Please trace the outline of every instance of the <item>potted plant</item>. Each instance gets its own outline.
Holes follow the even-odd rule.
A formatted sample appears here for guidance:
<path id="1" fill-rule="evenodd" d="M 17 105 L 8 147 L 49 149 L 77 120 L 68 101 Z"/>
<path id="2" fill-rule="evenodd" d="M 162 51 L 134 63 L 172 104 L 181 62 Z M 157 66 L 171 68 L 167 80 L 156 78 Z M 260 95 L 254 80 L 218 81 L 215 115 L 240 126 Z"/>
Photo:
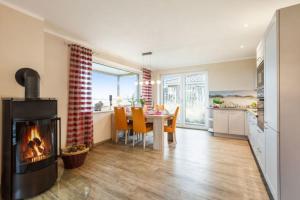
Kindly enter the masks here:
<path id="1" fill-rule="evenodd" d="M 133 94 L 131 98 L 131 99 L 128 100 L 128 101 L 131 105 L 131 107 L 134 107 L 135 105 L 135 99 Z"/>
<path id="2" fill-rule="evenodd" d="M 225 102 L 220 98 L 213 98 L 213 101 L 214 107 L 221 107 L 219 106 Z"/>
<path id="3" fill-rule="evenodd" d="M 145 103 L 145 99 L 141 97 L 139 100 L 139 101 L 141 105 L 141 107 L 144 107 Z"/>

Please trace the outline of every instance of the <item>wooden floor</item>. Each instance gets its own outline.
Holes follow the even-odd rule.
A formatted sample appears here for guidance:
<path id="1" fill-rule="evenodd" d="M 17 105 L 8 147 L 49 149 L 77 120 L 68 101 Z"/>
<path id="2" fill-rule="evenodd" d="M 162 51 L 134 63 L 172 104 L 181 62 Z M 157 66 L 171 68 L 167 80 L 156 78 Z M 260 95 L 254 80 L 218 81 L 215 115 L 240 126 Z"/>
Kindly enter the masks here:
<path id="1" fill-rule="evenodd" d="M 184 129 L 178 129 L 177 134 L 177 145 L 165 144 L 166 151 L 164 155 L 151 149 L 151 135 L 147 138 L 149 143 L 148 148 L 144 151 L 141 144 L 134 148 L 130 145 L 116 144 L 109 142 L 100 145 L 94 148 L 89 154 L 84 166 L 74 170 L 67 170 L 59 169 L 60 179 L 54 187 L 34 199 L 61 199 L 65 200 L 86 199 L 112 200 L 127 199 L 145 200 L 150 199 L 191 200 L 195 199 L 199 200 L 206 199 L 216 200 L 220 199 L 225 200 L 240 200 L 245 199 L 262 200 L 269 199 L 264 185 L 247 141 L 230 139 L 215 137 L 204 131 Z"/>

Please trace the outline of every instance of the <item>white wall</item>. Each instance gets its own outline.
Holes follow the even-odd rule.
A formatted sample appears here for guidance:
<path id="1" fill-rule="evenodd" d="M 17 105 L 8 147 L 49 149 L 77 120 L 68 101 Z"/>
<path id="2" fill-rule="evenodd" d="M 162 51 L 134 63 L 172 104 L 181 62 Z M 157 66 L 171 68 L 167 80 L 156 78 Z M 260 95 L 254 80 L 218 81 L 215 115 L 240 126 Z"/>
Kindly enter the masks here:
<path id="1" fill-rule="evenodd" d="M 66 140 L 67 118 L 68 92 L 69 55 L 69 50 L 65 39 L 44 32 L 45 25 L 44 21 L 32 17 L 21 13 L 4 5 L 0 4 L 0 97 L 24 97 L 24 88 L 17 84 L 14 77 L 17 70 L 22 67 L 30 67 L 38 71 L 41 77 L 41 97 L 55 97 L 58 101 L 58 114 L 62 119 L 62 144 L 64 147 Z M 110 113 L 98 113 L 94 115 L 94 142 L 97 143 L 111 138 Z M 114 63 L 118 63 L 122 66 L 128 66 L 128 62 L 121 58 L 106 54 L 94 52 L 98 58 L 104 60 L 108 60 Z M 141 70 L 137 65 L 130 65 L 136 70 Z M 0 116 L 0 128 L 2 131 L 2 114 Z M 2 105 L 0 105 L 0 112 L 2 113 Z M 2 149 L 0 145 L 0 154 Z"/>
<path id="2" fill-rule="evenodd" d="M 162 75 L 169 74 L 186 73 L 190 73 L 200 71 L 208 71 L 208 87 L 209 91 L 215 91 L 238 90 L 256 90 L 256 63 L 255 59 L 245 59 L 247 60 L 242 60 L 227 62 L 210 64 L 204 65 L 184 67 L 180 68 L 163 70 L 154 71 L 152 75 L 153 75 L 154 79 L 160 79 Z M 153 89 L 154 91 L 154 103 L 159 102 L 159 96 L 160 88 L 156 88 L 156 84 Z"/>
<path id="3" fill-rule="evenodd" d="M 0 5 L 0 94 L 1 98 L 6 97 L 24 97 L 24 90 L 15 80 L 15 72 L 22 67 L 30 67 L 38 71 L 43 79 L 44 75 L 44 43 L 43 22 L 15 11 L 4 6 Z M 0 129 L 2 133 L 2 102 L 0 102 Z M 0 154 L 2 151 L 2 147 L 1 145 Z"/>
<path id="4" fill-rule="evenodd" d="M 57 37 L 53 36 L 49 34 L 45 34 L 45 52 L 44 50 L 45 58 L 45 76 L 41 80 L 42 85 L 41 90 L 41 97 L 50 97 L 58 99 L 58 116 L 61 117 L 62 123 L 62 145 L 64 146 L 66 142 L 67 123 L 68 103 L 68 79 L 69 67 L 68 69 L 69 61 L 69 51 L 68 47 L 63 40 Z"/>
<path id="5" fill-rule="evenodd" d="M 14 11 L 4 6 L 0 6 L 0 87 L 1 97 L 8 96 L 19 97 L 23 97 L 23 90 L 17 83 L 14 78 L 15 73 L 19 68 L 24 67 L 29 67 L 33 68 L 43 75 L 44 63 L 44 43 L 43 22 Z"/>
<path id="6" fill-rule="evenodd" d="M 42 81 L 41 96 L 46 97 L 52 97 L 57 98 L 58 102 L 58 114 L 62 119 L 62 145 L 64 146 L 66 142 L 67 118 L 68 108 L 67 110 L 68 102 L 68 85 L 69 63 L 69 50 L 67 44 L 65 40 L 59 37 L 45 33 L 45 73 L 46 75 Z M 111 138 L 111 112 L 98 112 L 93 114 L 94 136 L 94 143 L 98 143 L 107 140 Z M 112 64 L 119 63 L 117 59 L 112 61 L 108 61 L 105 63 L 110 63 Z M 104 58 L 98 57 L 97 61 L 105 61 L 108 59 Z M 131 70 L 135 71 L 140 70 L 136 67 Z M 124 69 L 126 67 L 122 64 L 118 64 Z"/>
<path id="7" fill-rule="evenodd" d="M 112 112 L 96 112 L 93 117 L 94 133 L 94 143 L 98 143 L 103 141 L 111 139 L 111 120 Z"/>

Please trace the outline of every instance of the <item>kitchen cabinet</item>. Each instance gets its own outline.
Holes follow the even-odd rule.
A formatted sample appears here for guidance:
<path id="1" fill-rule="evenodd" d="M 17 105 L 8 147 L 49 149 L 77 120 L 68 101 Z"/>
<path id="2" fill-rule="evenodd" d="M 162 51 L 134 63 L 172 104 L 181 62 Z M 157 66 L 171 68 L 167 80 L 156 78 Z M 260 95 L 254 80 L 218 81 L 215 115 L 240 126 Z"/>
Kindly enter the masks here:
<path id="1" fill-rule="evenodd" d="M 225 110 L 217 110 L 215 109 L 213 113 L 213 131 L 216 133 L 221 133 L 228 134 L 228 112 Z"/>
<path id="2" fill-rule="evenodd" d="M 263 173 L 267 172 L 266 171 L 266 147 L 265 142 L 266 140 L 264 131 L 260 130 L 260 129 L 257 125 L 256 128 L 257 133 L 256 138 L 256 143 L 257 159 L 260 165 L 260 167 Z"/>
<path id="3" fill-rule="evenodd" d="M 264 84 L 265 82 L 264 96 L 265 114 L 264 116 L 265 124 L 276 131 L 278 131 L 278 88 L 279 90 L 278 83 L 279 78 L 278 75 L 278 39 L 277 35 L 278 33 L 277 22 L 276 17 L 274 17 L 266 33 L 265 38 L 265 59 L 264 63 L 265 69 L 265 79 Z"/>
<path id="4" fill-rule="evenodd" d="M 228 118 L 229 129 L 228 133 L 230 134 L 237 135 L 245 135 L 245 113 L 246 112 L 237 110 L 235 111 L 228 111 Z"/>
<path id="5" fill-rule="evenodd" d="M 247 112 L 247 122 L 249 127 L 249 131 L 248 138 L 250 142 L 250 144 L 255 155 L 259 165 L 262 172 L 265 173 L 265 161 L 266 157 L 265 142 L 265 133 L 261 130 L 260 129 L 257 124 L 257 120 L 256 116 L 252 113 L 251 112 Z"/>
<path id="6" fill-rule="evenodd" d="M 233 135 L 240 135 L 244 136 L 245 134 L 245 111 L 241 110 L 230 109 L 226 109 L 222 110 L 214 109 L 213 116 L 213 129 L 214 133 L 219 133 Z"/>
<path id="7" fill-rule="evenodd" d="M 265 122 L 264 126 L 264 130 L 266 137 L 266 159 L 265 178 L 267 182 L 274 199 L 279 199 L 278 188 L 278 175 L 279 171 L 278 154 L 279 149 L 278 138 L 279 125 L 278 121 L 278 116 L 279 108 L 278 110 L 279 97 L 278 99 L 279 91 L 279 66 L 278 59 L 279 53 L 278 40 L 278 15 L 276 15 L 271 22 L 265 36 L 265 87 L 264 102 L 264 118 Z"/>
<path id="8" fill-rule="evenodd" d="M 247 117 L 248 116 L 248 112 L 246 112 L 246 115 L 244 119 L 245 131 L 245 135 L 248 136 L 249 134 L 249 125 Z"/>
<path id="9" fill-rule="evenodd" d="M 265 168 L 264 177 L 272 195 L 275 200 L 295 200 L 299 199 L 300 193 L 299 187 L 300 183 L 300 158 L 299 160 L 300 144 L 299 123 L 300 119 L 299 110 L 294 102 L 300 99 L 300 87 L 296 87 L 299 83 L 300 65 L 300 28 L 299 24 L 300 14 L 300 4 L 277 10 L 264 35 L 264 109 L 265 161 Z M 260 144 L 256 141 L 263 140 L 260 134 L 248 136 L 252 147 Z M 256 151 L 255 156 L 258 157 L 260 156 Z"/>
<path id="10" fill-rule="evenodd" d="M 265 128 L 266 142 L 266 164 L 265 177 L 272 194 L 275 197 L 279 196 L 278 191 L 278 167 L 277 167 L 279 163 L 278 162 L 278 133 L 272 129 L 267 127 Z"/>

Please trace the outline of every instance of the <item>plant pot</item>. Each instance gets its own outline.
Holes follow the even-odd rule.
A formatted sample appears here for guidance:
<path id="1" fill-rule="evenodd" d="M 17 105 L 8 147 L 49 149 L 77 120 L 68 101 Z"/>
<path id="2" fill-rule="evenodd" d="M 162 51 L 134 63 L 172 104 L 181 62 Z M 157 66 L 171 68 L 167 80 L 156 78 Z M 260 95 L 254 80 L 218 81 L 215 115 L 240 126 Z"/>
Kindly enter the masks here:
<path id="1" fill-rule="evenodd" d="M 64 168 L 67 169 L 73 169 L 82 166 L 85 160 L 89 150 L 89 148 L 84 148 L 83 150 L 79 150 L 75 152 L 70 152 L 67 150 L 71 147 L 67 147 L 67 148 L 62 150 L 62 159 L 64 163 Z"/>

